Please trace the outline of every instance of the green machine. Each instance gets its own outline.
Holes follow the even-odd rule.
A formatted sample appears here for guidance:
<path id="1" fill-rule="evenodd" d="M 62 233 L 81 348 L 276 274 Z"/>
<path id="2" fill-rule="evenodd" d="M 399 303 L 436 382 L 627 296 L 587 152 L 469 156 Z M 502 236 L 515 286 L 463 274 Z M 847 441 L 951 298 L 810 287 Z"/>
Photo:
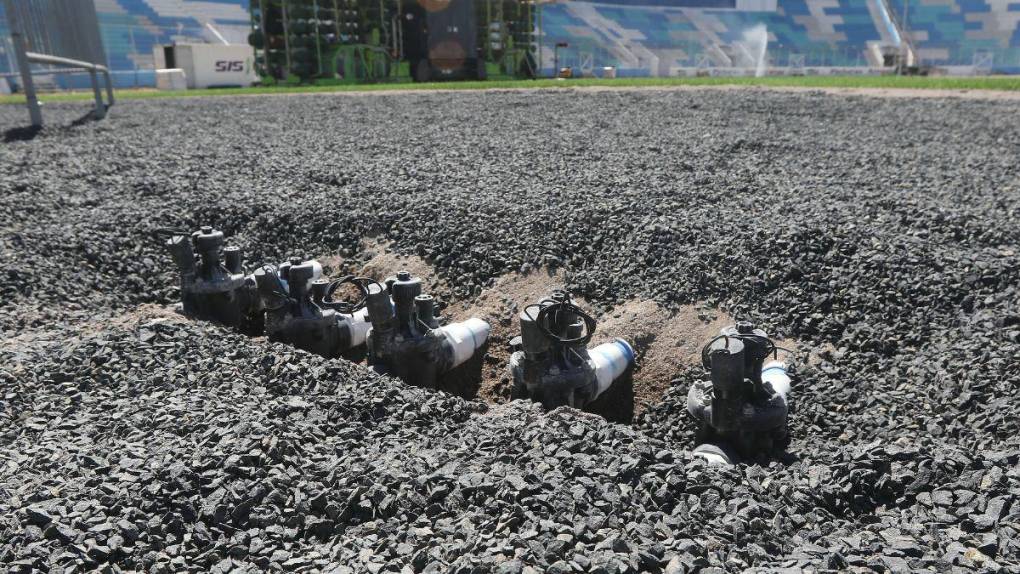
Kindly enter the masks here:
<path id="1" fill-rule="evenodd" d="M 264 84 L 330 84 L 501 78 L 526 78 L 535 76 L 534 34 L 537 5 L 533 0 L 253 0 L 250 5 L 252 26 L 249 42 L 256 50 L 256 60 Z"/>

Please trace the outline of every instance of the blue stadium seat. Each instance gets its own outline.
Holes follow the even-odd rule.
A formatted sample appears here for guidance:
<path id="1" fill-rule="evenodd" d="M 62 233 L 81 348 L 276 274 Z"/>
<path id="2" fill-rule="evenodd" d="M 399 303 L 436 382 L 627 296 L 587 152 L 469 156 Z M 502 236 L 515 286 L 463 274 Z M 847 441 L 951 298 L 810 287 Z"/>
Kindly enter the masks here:
<path id="1" fill-rule="evenodd" d="M 806 65 L 846 66 L 866 64 L 865 51 L 870 43 L 882 40 L 882 22 L 868 0 L 783 0 L 772 10 L 735 10 L 736 1 L 710 0 L 638 0 L 631 2 L 598 0 L 598 2 L 566 1 L 542 5 L 543 67 L 551 72 L 551 54 L 557 42 L 565 42 L 575 48 L 563 51 L 566 63 L 581 63 L 585 54 L 593 55 L 593 66 L 616 66 L 622 74 L 650 73 L 654 64 L 660 73 L 666 73 L 671 66 L 692 66 L 699 54 L 712 50 L 712 46 L 728 46 L 742 40 L 746 31 L 757 25 L 764 25 L 768 31 L 770 51 L 773 61 L 794 55 L 804 56 Z"/>
<path id="2" fill-rule="evenodd" d="M 970 66 L 983 54 L 998 55 L 999 62 L 993 62 L 994 71 L 1015 72 L 1020 62 L 1020 3 L 994 3 L 983 0 L 946 0 L 937 4 L 913 0 L 889 0 L 892 9 L 911 40 L 921 64 Z M 1013 66 L 1013 70 L 1005 70 L 1003 66 Z M 906 6 L 905 23 L 904 10 Z"/>
<path id="3" fill-rule="evenodd" d="M 560 58 L 559 64 L 580 67 L 616 66 L 619 76 L 666 74 L 674 67 L 693 67 L 705 62 L 707 57 L 729 58 L 747 30 L 764 24 L 769 36 L 769 58 L 774 64 L 786 65 L 796 57 L 807 66 L 852 66 L 866 63 L 866 52 L 873 44 L 890 40 L 889 23 L 881 19 L 880 0 L 778 0 L 771 10 L 768 3 L 757 3 L 759 9 L 736 9 L 741 0 L 562 0 L 541 4 L 541 68 L 551 74 L 556 53 Z M 244 42 L 249 28 L 249 0 L 95 0 L 110 69 L 116 70 L 119 85 L 154 85 L 152 47 L 177 41 L 208 41 L 214 38 L 205 25 L 209 22 L 234 42 Z M 907 2 L 907 23 L 905 27 L 921 63 L 935 65 L 971 65 L 984 54 L 994 53 L 994 71 L 1020 74 L 1020 0 L 1011 3 L 988 0 L 886 0 L 892 21 L 902 25 L 904 6 Z M 0 49 L 0 73 L 11 70 L 11 58 Z M 0 2 L 0 34 L 7 34 Z M 569 47 L 557 49 L 556 44 L 565 42 Z"/>

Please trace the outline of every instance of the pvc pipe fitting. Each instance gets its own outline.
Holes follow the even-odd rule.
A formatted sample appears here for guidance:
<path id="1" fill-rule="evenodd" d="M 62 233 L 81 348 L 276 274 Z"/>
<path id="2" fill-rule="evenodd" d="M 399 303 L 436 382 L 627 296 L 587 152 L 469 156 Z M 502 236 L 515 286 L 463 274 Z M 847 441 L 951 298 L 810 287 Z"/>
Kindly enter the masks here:
<path id="1" fill-rule="evenodd" d="M 618 379 L 634 363 L 635 353 L 629 344 L 622 339 L 617 338 L 610 342 L 599 345 L 589 350 L 589 354 L 595 366 L 596 390 L 591 400 L 593 400 L 610 388 L 614 381 Z"/>
<path id="2" fill-rule="evenodd" d="M 369 308 L 365 307 L 350 315 L 343 315 L 349 319 L 350 328 L 351 346 L 354 347 L 364 344 L 367 339 L 368 333 L 372 326 L 369 320 L 368 309 Z"/>
<path id="3" fill-rule="evenodd" d="M 474 354 L 486 341 L 490 331 L 489 323 L 477 318 L 472 318 L 465 321 L 448 325 L 438 329 L 445 337 L 452 350 L 452 362 L 449 368 L 454 368 L 470 359 Z"/>
<path id="4" fill-rule="evenodd" d="M 735 458 L 728 449 L 720 445 L 709 443 L 703 443 L 695 448 L 692 452 L 693 456 L 701 458 L 705 460 L 710 464 L 714 465 L 727 466 L 734 464 Z"/>
<path id="5" fill-rule="evenodd" d="M 786 363 L 778 360 L 772 360 L 764 365 L 762 369 L 761 376 L 762 382 L 771 384 L 773 390 L 785 400 L 791 388 L 791 379 L 787 371 L 788 367 Z"/>

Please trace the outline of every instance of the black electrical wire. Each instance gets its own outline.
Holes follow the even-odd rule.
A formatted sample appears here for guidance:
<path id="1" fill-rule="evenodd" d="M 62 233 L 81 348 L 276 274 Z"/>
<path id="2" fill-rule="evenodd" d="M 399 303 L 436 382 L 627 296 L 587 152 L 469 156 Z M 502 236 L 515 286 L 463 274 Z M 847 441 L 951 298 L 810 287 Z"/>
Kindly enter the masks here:
<path id="1" fill-rule="evenodd" d="M 728 338 L 728 335 L 719 335 L 714 337 L 702 347 L 701 356 L 703 367 L 707 370 L 711 370 L 711 362 L 710 351 L 714 343 L 719 340 Z"/>
<path id="2" fill-rule="evenodd" d="M 432 332 L 433 328 L 429 325 L 416 316 L 415 316 L 414 320 L 417 325 L 423 330 L 423 332 L 427 334 Z"/>
<path id="3" fill-rule="evenodd" d="M 794 351 L 790 349 L 776 345 L 773 345 L 772 353 L 774 359 L 778 360 L 778 351 L 782 351 L 786 353 L 791 356 L 795 355 Z"/>
<path id="4" fill-rule="evenodd" d="M 543 334 L 550 340 L 556 343 L 564 345 L 586 345 L 591 341 L 596 329 L 596 322 L 594 318 L 569 300 L 569 295 L 559 301 L 555 300 L 547 305 L 542 306 L 535 320 Z M 556 313 L 552 323 L 558 325 L 560 313 L 571 313 L 581 318 L 585 324 L 585 329 L 582 335 L 572 338 L 568 338 L 553 332 L 546 325 L 546 319 L 550 313 Z"/>
<path id="5" fill-rule="evenodd" d="M 373 284 L 381 286 L 377 281 L 371 278 L 350 275 L 335 281 L 331 282 L 324 293 L 322 301 L 317 303 L 321 307 L 332 309 L 345 314 L 351 314 L 356 312 L 365 307 L 369 293 L 369 285 Z M 348 301 L 333 301 L 332 298 L 336 291 L 342 286 L 347 284 L 354 285 L 361 292 L 361 297 L 357 300 L 352 302 Z"/>

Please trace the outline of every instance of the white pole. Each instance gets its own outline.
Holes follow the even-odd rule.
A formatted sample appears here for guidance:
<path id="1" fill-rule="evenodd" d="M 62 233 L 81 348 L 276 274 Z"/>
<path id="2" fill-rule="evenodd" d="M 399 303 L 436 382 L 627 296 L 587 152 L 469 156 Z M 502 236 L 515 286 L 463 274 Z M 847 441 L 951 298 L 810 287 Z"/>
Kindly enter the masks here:
<path id="1" fill-rule="evenodd" d="M 217 39 L 221 41 L 225 46 L 230 44 L 213 25 L 211 21 L 207 21 L 205 24 L 206 28 L 212 32 Z"/>
<path id="2" fill-rule="evenodd" d="M 11 0 L 7 0 L 5 4 L 6 12 L 17 63 L 22 79 L 22 89 L 25 93 L 31 124 L 36 127 L 41 127 L 43 123 L 41 114 L 40 105 L 37 97 L 27 54 L 28 50 L 24 34 L 19 25 L 17 13 Z"/>

